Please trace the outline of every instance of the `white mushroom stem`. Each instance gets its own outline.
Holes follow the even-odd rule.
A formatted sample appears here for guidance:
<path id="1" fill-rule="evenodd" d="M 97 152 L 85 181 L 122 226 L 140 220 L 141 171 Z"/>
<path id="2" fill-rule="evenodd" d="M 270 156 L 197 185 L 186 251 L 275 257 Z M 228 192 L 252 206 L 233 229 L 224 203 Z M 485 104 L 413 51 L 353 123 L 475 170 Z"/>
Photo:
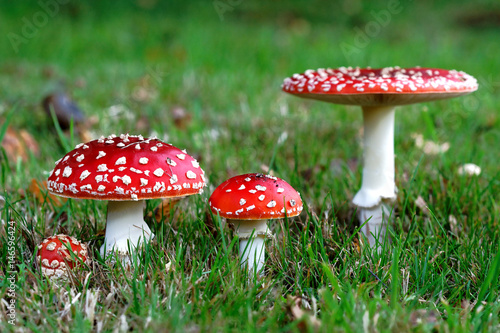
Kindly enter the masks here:
<path id="1" fill-rule="evenodd" d="M 236 220 L 232 219 L 227 222 L 234 225 L 236 232 L 240 239 L 239 249 L 241 265 L 247 267 L 250 274 L 256 273 L 258 275 L 262 274 L 265 261 L 265 239 L 269 232 L 267 225 L 267 220 Z"/>
<path id="2" fill-rule="evenodd" d="M 118 254 L 125 255 L 129 253 L 129 243 L 131 249 L 137 248 L 144 241 L 148 241 L 154 237 L 154 235 L 148 226 L 144 221 L 143 213 L 144 201 L 109 201 L 108 206 L 107 221 L 105 237 L 105 242 L 99 251 L 103 257 L 105 253 L 117 252 Z"/>
<path id="3" fill-rule="evenodd" d="M 364 149 L 364 163 L 361 189 L 357 193 L 353 199 L 353 203 L 358 206 L 359 218 L 360 222 L 363 226 L 362 231 L 367 238 L 371 246 L 376 245 L 376 240 L 382 242 L 385 237 L 386 225 L 390 215 L 390 210 L 383 203 L 393 201 L 396 197 L 394 157 L 394 129 L 395 107 L 391 106 L 370 107 L 364 106 L 363 109 L 364 131 L 364 137 L 363 141 Z"/>

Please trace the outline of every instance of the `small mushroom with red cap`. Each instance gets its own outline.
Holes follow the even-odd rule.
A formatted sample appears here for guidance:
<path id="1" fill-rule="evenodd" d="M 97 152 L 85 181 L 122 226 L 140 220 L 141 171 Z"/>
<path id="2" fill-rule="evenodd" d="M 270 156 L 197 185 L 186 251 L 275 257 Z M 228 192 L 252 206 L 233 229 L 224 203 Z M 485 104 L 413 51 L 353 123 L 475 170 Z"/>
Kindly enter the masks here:
<path id="1" fill-rule="evenodd" d="M 308 70 L 302 74 L 297 74 L 285 79 L 282 87 L 283 91 L 299 97 L 315 99 L 337 104 L 358 105 L 362 107 L 364 124 L 364 160 L 362 185 L 352 202 L 359 207 L 359 217 L 363 232 L 372 246 L 384 239 L 386 224 L 392 211 L 385 205 L 391 203 L 396 197 L 394 151 L 394 119 L 396 106 L 437 100 L 465 95 L 478 89 L 477 79 L 461 71 L 418 67 L 410 68 L 389 67 L 379 69 L 342 67 L 337 69 L 328 69 Z"/>
<path id="2" fill-rule="evenodd" d="M 83 263 L 89 266 L 90 262 L 90 259 L 87 252 L 87 246 L 79 241 L 75 238 L 64 234 L 58 234 L 44 239 L 42 243 L 38 245 L 38 249 L 36 257 L 38 264 L 41 268 L 42 274 L 51 279 L 67 279 L 69 271 Z"/>
<path id="3" fill-rule="evenodd" d="M 268 219 L 291 217 L 299 215 L 303 208 L 302 200 L 299 193 L 285 181 L 274 176 L 257 173 L 252 173 L 235 176 L 225 181 L 216 188 L 209 199 L 209 204 L 213 213 L 226 218 L 228 223 L 233 224 L 241 242 L 239 247 L 241 262 L 247 266 L 250 272 L 261 272 L 265 259 L 265 237 L 270 234 L 267 224 Z"/>
<path id="4" fill-rule="evenodd" d="M 144 200 L 171 197 L 182 197 L 201 193 L 205 184 L 204 172 L 197 161 L 183 150 L 154 138 L 123 134 L 118 137 L 113 135 L 78 145 L 57 162 L 48 179 L 48 188 L 51 193 L 65 197 L 85 199 L 108 200 L 108 206 L 105 242 L 99 251 L 104 256 L 114 251 L 126 259 L 129 253 L 129 246 L 133 249 L 137 247 L 144 241 L 151 240 L 154 236 L 143 217 Z"/>

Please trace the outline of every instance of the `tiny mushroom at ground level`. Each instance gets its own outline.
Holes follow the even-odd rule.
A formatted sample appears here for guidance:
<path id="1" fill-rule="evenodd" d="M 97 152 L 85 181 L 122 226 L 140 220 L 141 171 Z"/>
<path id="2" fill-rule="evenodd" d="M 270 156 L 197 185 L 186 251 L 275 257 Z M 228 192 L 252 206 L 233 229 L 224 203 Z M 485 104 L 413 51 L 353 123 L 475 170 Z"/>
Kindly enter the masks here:
<path id="1" fill-rule="evenodd" d="M 143 212 L 144 200 L 171 197 L 181 197 L 201 193 L 205 184 L 204 172 L 200 167 L 197 161 L 183 150 L 154 138 L 123 134 L 118 137 L 113 135 L 77 145 L 74 150 L 68 153 L 60 160 L 56 164 L 48 179 L 48 190 L 54 194 L 66 197 L 84 199 L 108 200 L 108 209 L 105 242 L 101 248 L 101 255 L 106 255 L 115 251 L 126 259 L 129 252 L 129 242 L 132 249 L 154 236 L 144 219 Z"/>
<path id="2" fill-rule="evenodd" d="M 299 215 L 303 208 L 302 200 L 299 193 L 285 181 L 273 176 L 256 173 L 251 173 L 233 177 L 225 181 L 214 190 L 209 200 L 209 204 L 213 213 L 225 218 L 235 226 L 236 232 L 240 239 L 240 256 L 242 263 L 248 266 L 249 272 L 261 272 L 265 259 L 265 247 L 264 240 L 266 236 L 270 235 L 267 225 L 267 220 L 295 216 Z"/>
<path id="3" fill-rule="evenodd" d="M 360 224 L 364 224 L 362 230 L 371 245 L 379 244 L 385 237 L 386 224 L 392 210 L 385 205 L 396 199 L 396 191 L 394 171 L 394 118 L 396 106 L 430 101 L 461 96 L 475 91 L 478 87 L 476 79 L 462 71 L 425 68 L 404 68 L 394 67 L 375 69 L 343 68 L 308 70 L 302 74 L 297 74 L 285 79 L 282 87 L 283 91 L 299 97 L 315 99 L 337 104 L 358 105 L 362 107 L 364 124 L 364 160 L 362 185 L 352 202 L 358 206 Z"/>
<path id="4" fill-rule="evenodd" d="M 90 259 L 87 250 L 87 246 L 83 243 L 79 242 L 76 238 L 61 234 L 58 235 L 49 237 L 44 240 L 38 247 L 36 258 L 43 275 L 51 279 L 66 279 L 69 277 L 68 272 L 83 263 L 90 265 Z"/>

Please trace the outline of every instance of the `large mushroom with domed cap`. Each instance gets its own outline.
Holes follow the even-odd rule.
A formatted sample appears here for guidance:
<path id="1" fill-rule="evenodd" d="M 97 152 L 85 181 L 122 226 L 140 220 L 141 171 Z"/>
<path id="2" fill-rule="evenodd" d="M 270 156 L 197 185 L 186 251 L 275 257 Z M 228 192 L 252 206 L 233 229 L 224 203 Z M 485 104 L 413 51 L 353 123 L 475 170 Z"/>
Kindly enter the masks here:
<path id="1" fill-rule="evenodd" d="M 285 181 L 274 176 L 257 173 L 251 173 L 235 176 L 225 181 L 216 188 L 209 199 L 209 205 L 213 213 L 227 219 L 228 223 L 233 224 L 236 233 L 239 237 L 240 241 L 239 251 L 242 264 L 248 267 L 249 272 L 254 272 L 260 273 L 263 267 L 265 259 L 265 237 L 270 235 L 266 220 L 297 216 L 301 213 L 303 206 L 300 194 L 290 185 Z"/>
<path id="2" fill-rule="evenodd" d="M 131 249 L 138 247 L 141 243 L 154 237 L 143 216 L 144 200 L 171 197 L 181 197 L 201 193 L 205 184 L 204 172 L 200 167 L 197 161 L 183 150 L 154 138 L 123 134 L 118 137 L 114 135 L 79 144 L 56 163 L 48 178 L 48 189 L 51 193 L 65 197 L 83 199 L 108 200 L 108 206 L 105 242 L 101 248 L 101 256 L 114 252 L 126 257 Z"/>
<path id="3" fill-rule="evenodd" d="M 418 67 L 410 68 L 389 67 L 379 69 L 342 67 L 337 69 L 328 69 L 308 70 L 302 74 L 297 74 L 285 79 L 281 89 L 286 92 L 299 97 L 315 99 L 337 104 L 357 105 L 362 106 L 364 126 L 364 160 L 362 186 L 353 199 L 353 203 L 358 206 L 359 218 L 363 232 L 372 246 L 379 244 L 385 237 L 386 223 L 392 211 L 388 206 L 396 197 L 396 191 L 394 171 L 394 119 L 396 106 L 462 96 L 477 90 L 478 86 L 475 78 L 461 71 Z"/>

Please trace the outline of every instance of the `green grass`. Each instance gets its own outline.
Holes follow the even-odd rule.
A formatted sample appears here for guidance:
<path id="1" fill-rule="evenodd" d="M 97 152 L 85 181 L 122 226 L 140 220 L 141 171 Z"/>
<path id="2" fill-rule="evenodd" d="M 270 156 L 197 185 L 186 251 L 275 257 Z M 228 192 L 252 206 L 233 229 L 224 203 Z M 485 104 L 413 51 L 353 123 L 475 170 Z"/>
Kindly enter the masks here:
<path id="1" fill-rule="evenodd" d="M 0 194 L 6 199 L 1 212 L 0 248 L 0 298 L 8 301 L 8 220 L 16 221 L 16 327 L 8 324 L 3 300 L 0 330 L 55 331 L 111 331 L 121 326 L 135 331 L 210 332 L 315 332 L 433 332 L 496 332 L 500 330 L 499 273 L 500 184 L 498 163 L 500 135 L 500 47 L 498 26 L 474 26 L 465 18 L 469 15 L 500 11 L 498 3 L 485 1 L 471 5 L 464 2 L 401 2 L 402 11 L 361 50 L 347 60 L 339 45 L 353 42 L 357 31 L 373 19 L 371 12 L 387 9 L 385 2 L 375 1 L 358 8 L 343 4 L 262 3 L 248 0 L 237 4 L 220 19 L 211 1 L 161 4 L 155 10 L 128 3 L 112 6 L 107 2 L 66 5 L 15 52 L 6 38 L 0 47 L 0 139 L 7 125 L 30 132 L 40 144 L 40 154 L 25 161 L 9 159 L 1 150 Z M 98 254 L 105 225 L 106 203 L 87 200 L 70 200 L 61 207 L 39 202 L 27 189 L 32 179 L 45 180 L 54 163 L 79 141 L 78 136 L 56 131 L 53 120 L 42 112 L 40 102 L 47 93 L 61 86 L 68 90 L 87 116 L 99 119 L 90 129 L 95 136 L 126 132 L 159 136 L 197 157 L 210 182 L 203 195 L 182 200 L 163 224 L 148 220 L 157 237 L 137 254 L 138 260 L 131 272 L 105 264 Z M 379 254 L 363 246 L 356 225 L 355 208 L 350 202 L 361 182 L 360 145 L 361 112 L 358 108 L 297 99 L 279 91 L 283 78 L 310 68 L 349 66 L 428 66 L 463 70 L 479 79 L 480 89 L 471 96 L 398 108 L 395 135 L 397 199 L 391 231 L 392 242 Z M 208 213 L 207 200 L 213 189 L 230 176 L 248 172 L 261 172 L 264 164 L 297 189 L 308 207 L 297 219 L 272 221 L 268 224 L 277 237 L 267 242 L 266 278 L 250 281 L 239 268 L 237 240 L 229 228 Z M 35 246 L 45 237 L 64 231 L 90 244 L 93 264 L 60 290 L 43 278 L 34 263 Z M 0 31 L 21 34 L 24 16 L 29 20 L 41 7 L 22 3 L 5 5 L 0 16 Z M 450 143 L 450 150 L 437 156 L 427 155 L 415 146 L 411 133 L 421 133 L 426 140 Z M 185 108 L 192 118 L 184 129 L 176 126 L 170 112 L 176 105 Z M 300 296 L 307 316 L 316 316 L 321 322 L 319 329 L 309 318 L 294 318 L 292 296 Z M 482 167 L 479 177 L 462 177 L 457 174 L 458 166 L 471 162 Z M 417 207 L 415 202 L 420 195 L 428 205 L 428 212 Z M 136 98 L 140 87 L 149 91 L 149 100 Z M 124 105 L 124 111 L 115 115 L 108 110 L 112 105 Z M 148 201 L 147 214 L 160 202 Z"/>

